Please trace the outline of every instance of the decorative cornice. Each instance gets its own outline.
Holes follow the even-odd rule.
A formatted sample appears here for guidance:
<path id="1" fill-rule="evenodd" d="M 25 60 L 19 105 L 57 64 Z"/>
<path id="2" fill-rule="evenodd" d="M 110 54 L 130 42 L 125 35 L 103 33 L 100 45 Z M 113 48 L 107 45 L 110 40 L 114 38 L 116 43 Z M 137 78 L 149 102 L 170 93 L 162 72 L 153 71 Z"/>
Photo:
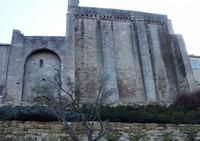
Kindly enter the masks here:
<path id="1" fill-rule="evenodd" d="M 166 15 L 155 14 L 142 12 L 132 11 L 125 10 L 111 9 L 98 8 L 84 7 L 77 7 L 73 12 L 74 17 L 78 19 L 86 19 L 103 20 L 120 21 L 125 22 L 142 21 L 143 21 L 147 23 L 153 23 L 162 24 L 167 22 L 168 20 Z"/>
<path id="2" fill-rule="evenodd" d="M 167 21 L 157 19 L 143 18 L 139 17 L 135 17 L 121 16 L 104 15 L 88 14 L 74 14 L 74 17 L 77 19 L 86 19 L 101 20 L 107 20 L 114 21 L 129 22 L 140 21 L 144 21 L 146 23 L 151 23 L 162 24 L 166 22 Z"/>

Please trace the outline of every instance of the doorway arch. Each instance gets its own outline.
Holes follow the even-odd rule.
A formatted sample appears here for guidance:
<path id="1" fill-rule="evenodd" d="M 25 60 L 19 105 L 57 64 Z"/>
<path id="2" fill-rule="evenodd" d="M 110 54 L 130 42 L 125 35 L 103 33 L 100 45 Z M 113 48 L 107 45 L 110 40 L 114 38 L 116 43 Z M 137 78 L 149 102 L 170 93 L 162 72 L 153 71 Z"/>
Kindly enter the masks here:
<path id="1" fill-rule="evenodd" d="M 39 50 L 35 51 L 28 56 L 25 62 L 24 73 L 23 92 L 22 97 L 22 101 L 34 101 L 35 98 L 39 96 L 33 91 L 33 88 L 37 87 L 38 84 L 47 84 L 50 78 L 52 78 L 59 73 L 59 77 L 60 77 L 61 67 L 61 60 L 59 56 L 54 52 L 50 50 L 46 49 L 41 49 L 43 50 Z"/>

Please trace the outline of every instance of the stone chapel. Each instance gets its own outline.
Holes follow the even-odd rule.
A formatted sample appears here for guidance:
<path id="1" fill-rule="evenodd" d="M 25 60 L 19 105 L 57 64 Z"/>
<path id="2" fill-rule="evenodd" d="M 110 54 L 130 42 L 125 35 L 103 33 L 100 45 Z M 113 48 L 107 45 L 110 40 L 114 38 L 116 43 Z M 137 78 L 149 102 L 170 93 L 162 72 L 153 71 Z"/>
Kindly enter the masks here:
<path id="1" fill-rule="evenodd" d="M 109 77 L 105 89 L 112 92 L 108 99 L 112 103 L 120 102 L 125 103 L 167 102 L 171 102 L 177 94 L 183 91 L 191 91 L 195 89 L 195 84 L 192 71 L 184 42 L 182 36 L 174 33 L 170 20 L 164 15 L 114 9 L 110 9 L 83 7 L 79 7 L 79 0 L 68 0 L 68 8 L 66 30 L 66 36 L 26 36 L 18 30 L 13 30 L 12 40 L 11 44 L 0 44 L 0 95 L 3 102 L 32 102 L 35 96 L 31 89 L 38 81 L 45 81 L 47 77 L 53 77 L 58 71 L 60 74 L 60 79 L 64 88 L 68 88 L 66 82 L 69 78 L 75 85 L 79 83 L 78 87 L 75 88 L 79 90 L 83 99 L 88 99 L 92 97 L 96 94 L 100 75 L 105 74 Z"/>

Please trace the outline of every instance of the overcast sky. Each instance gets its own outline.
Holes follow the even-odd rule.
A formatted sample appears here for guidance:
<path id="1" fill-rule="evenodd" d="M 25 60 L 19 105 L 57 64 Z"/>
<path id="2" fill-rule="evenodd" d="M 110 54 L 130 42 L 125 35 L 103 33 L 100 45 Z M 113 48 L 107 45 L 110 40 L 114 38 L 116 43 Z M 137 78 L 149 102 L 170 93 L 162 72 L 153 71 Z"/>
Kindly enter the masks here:
<path id="1" fill-rule="evenodd" d="M 41 36 L 45 35 L 50 36 L 65 36 L 67 4 L 67 0 L 0 0 L 0 43 L 11 43 L 12 31 L 14 29 L 19 29 L 25 35 L 37 35 Z M 191 54 L 200 55 L 200 49 L 199 45 L 200 37 L 200 0 L 80 0 L 80 6 L 111 8 L 132 10 L 164 14 L 168 15 L 168 18 L 172 20 L 173 25 L 174 29 L 177 34 L 182 34 L 185 40 L 187 48 L 188 53 Z"/>

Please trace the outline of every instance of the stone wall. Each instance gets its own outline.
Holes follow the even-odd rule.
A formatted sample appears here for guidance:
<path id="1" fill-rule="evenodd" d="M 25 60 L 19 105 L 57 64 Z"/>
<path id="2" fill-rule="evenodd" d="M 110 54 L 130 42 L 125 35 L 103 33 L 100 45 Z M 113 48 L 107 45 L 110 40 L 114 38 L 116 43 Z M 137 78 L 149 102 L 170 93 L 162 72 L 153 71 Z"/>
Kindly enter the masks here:
<path id="1" fill-rule="evenodd" d="M 75 60 L 76 80 L 82 82 L 79 88 L 82 93 L 89 93 L 95 94 L 98 83 L 98 77 L 103 73 L 109 76 L 109 81 L 107 87 L 108 90 L 113 90 L 111 99 L 113 102 L 132 103 L 159 102 L 171 102 L 177 94 L 183 91 L 191 91 L 195 89 L 195 85 L 193 76 L 186 50 L 184 42 L 181 36 L 173 33 L 173 30 L 166 15 L 162 15 L 156 14 L 122 10 L 84 7 L 74 6 L 76 7 L 71 8 L 70 14 L 73 15 L 74 27 L 75 49 Z M 91 89 L 91 84 L 93 84 L 93 89 Z M 91 90 L 88 92 L 88 88 Z"/>
<path id="2" fill-rule="evenodd" d="M 29 101 L 28 99 L 23 99 L 23 95 L 30 95 L 30 88 L 27 92 L 25 85 L 29 85 L 29 84 L 33 85 L 38 82 L 30 79 L 25 76 L 31 76 L 38 77 L 43 76 L 47 74 L 52 76 L 55 72 L 54 68 L 60 69 L 61 79 L 63 83 L 63 86 L 66 90 L 67 84 L 67 80 L 70 78 L 74 83 L 74 75 L 75 71 L 73 65 L 73 53 L 71 53 L 71 48 L 67 42 L 66 37 L 61 37 L 57 36 L 57 37 L 51 36 L 53 37 L 43 36 L 24 36 L 19 30 L 14 30 L 13 35 L 10 54 L 8 64 L 7 81 L 6 79 L 7 87 L 7 91 L 6 100 L 18 103 L 22 101 L 22 100 Z M 43 69 L 42 73 L 39 68 L 39 62 L 43 58 Z M 30 61 L 34 55 L 36 55 L 34 61 Z M 38 66 L 38 70 L 36 67 L 33 66 Z M 57 66 L 56 68 L 55 63 Z"/>
<path id="3" fill-rule="evenodd" d="M 6 80 L 7 74 L 8 62 L 10 50 L 10 45 L 6 44 L 0 44 L 0 101 L 1 103 L 2 99 L 6 92 Z"/>
<path id="4" fill-rule="evenodd" d="M 188 125 L 158 124 L 148 124 L 126 123 L 110 123 L 109 128 L 110 128 L 110 132 L 109 134 L 119 135 L 119 141 L 126 141 L 130 140 L 130 136 L 137 135 L 142 135 L 141 138 L 148 138 L 149 141 L 160 141 L 167 138 L 172 138 L 177 139 L 179 141 L 188 141 L 189 139 L 189 135 L 193 135 L 195 137 L 196 141 L 200 139 L 200 125 Z M 68 135 L 64 129 L 62 124 L 57 122 L 47 123 L 49 122 L 18 122 L 14 121 L 10 122 L 5 122 L 1 121 L 0 124 L 0 141 L 65 141 L 69 140 L 69 136 Z M 75 123 L 74 126 L 77 130 L 80 135 L 80 141 L 86 141 L 85 135 L 84 135 L 81 124 L 79 123 Z M 108 136 L 101 140 L 103 141 L 107 141 Z M 95 127 L 97 131 L 98 129 L 98 125 L 96 122 Z"/>

